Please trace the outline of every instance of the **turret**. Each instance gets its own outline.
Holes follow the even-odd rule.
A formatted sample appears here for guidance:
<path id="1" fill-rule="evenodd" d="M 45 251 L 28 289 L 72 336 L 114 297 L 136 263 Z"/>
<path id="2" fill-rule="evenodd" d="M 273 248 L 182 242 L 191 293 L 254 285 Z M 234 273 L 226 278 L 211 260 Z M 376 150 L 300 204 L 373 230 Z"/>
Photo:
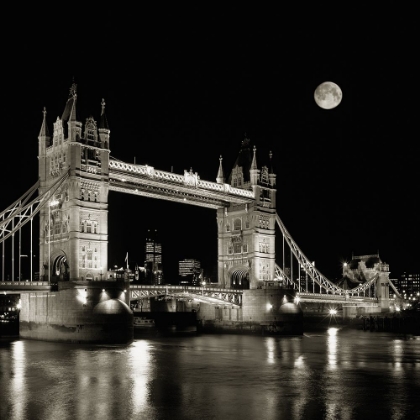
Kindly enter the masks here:
<path id="1" fill-rule="evenodd" d="M 257 167 L 256 156 L 256 146 L 254 146 L 253 151 L 253 156 L 250 169 L 250 178 L 251 186 L 255 186 L 258 184 L 259 174 L 260 172 Z"/>
<path id="2" fill-rule="evenodd" d="M 218 184 L 224 184 L 225 180 L 224 175 L 222 164 L 222 160 L 223 160 L 222 156 L 220 156 L 219 161 L 219 168 L 216 180 Z"/>
<path id="3" fill-rule="evenodd" d="M 45 153 L 46 149 L 50 144 L 51 138 L 49 134 L 48 125 L 47 127 L 46 116 L 47 112 L 45 107 L 44 106 L 43 113 L 43 120 L 39 134 L 38 139 L 38 157 L 40 158 L 45 156 Z"/>
<path id="4" fill-rule="evenodd" d="M 269 182 L 271 187 L 275 187 L 276 185 L 276 175 L 274 172 L 272 160 L 272 153 L 270 150 L 269 155 L 270 162 L 269 167 Z"/>
<path id="5" fill-rule="evenodd" d="M 105 101 L 106 100 L 102 99 L 101 106 L 101 113 L 98 130 L 101 144 L 101 148 L 108 149 L 110 148 L 110 142 L 109 144 L 110 136 L 110 131 L 107 119 L 105 112 Z"/>

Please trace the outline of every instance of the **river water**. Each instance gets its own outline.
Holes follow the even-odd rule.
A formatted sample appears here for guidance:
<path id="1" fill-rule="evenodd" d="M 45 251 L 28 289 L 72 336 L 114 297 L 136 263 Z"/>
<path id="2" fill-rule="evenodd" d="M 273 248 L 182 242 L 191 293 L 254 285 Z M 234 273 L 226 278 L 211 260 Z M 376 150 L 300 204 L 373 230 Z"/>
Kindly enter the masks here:
<path id="1" fill-rule="evenodd" d="M 411 420 L 420 419 L 420 337 L 356 330 L 331 328 L 322 332 L 296 337 L 278 337 L 231 335 L 160 336 L 137 338 L 128 346 L 78 345 L 15 339 L 1 339 L 0 344 L 0 420 L 109 420 L 128 419 L 167 420 L 236 419 L 242 420 L 353 419 Z"/>

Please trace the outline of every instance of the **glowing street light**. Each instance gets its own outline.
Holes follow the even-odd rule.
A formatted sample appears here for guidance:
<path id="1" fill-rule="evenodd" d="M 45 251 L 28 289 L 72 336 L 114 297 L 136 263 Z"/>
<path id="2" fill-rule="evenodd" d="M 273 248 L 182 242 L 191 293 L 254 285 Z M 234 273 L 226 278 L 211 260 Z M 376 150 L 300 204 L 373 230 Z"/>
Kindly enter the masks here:
<path id="1" fill-rule="evenodd" d="M 51 226 L 51 207 L 52 207 L 58 204 L 57 200 L 54 199 L 50 201 L 49 206 L 49 216 L 48 227 L 49 231 L 48 238 L 48 279 L 50 285 L 51 283 L 51 236 L 52 230 L 55 226 Z"/>

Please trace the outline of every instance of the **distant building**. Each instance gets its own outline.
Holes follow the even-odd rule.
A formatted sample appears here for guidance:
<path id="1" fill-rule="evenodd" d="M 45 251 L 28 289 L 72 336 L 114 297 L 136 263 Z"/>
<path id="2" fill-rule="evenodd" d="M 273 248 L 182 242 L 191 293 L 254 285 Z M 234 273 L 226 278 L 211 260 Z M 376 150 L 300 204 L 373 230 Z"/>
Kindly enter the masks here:
<path id="1" fill-rule="evenodd" d="M 299 282 L 301 291 L 311 292 L 316 293 L 314 292 L 319 292 L 319 287 L 310 276 L 308 272 L 308 265 L 299 264 L 298 282 Z M 315 267 L 315 263 L 314 260 L 311 264 L 311 266 Z"/>
<path id="2" fill-rule="evenodd" d="M 200 276 L 202 275 L 201 265 L 200 261 L 193 259 L 185 259 L 179 262 L 179 269 L 180 285 L 198 285 L 200 280 Z"/>
<path id="3" fill-rule="evenodd" d="M 397 289 L 403 298 L 411 300 L 419 301 L 420 297 L 420 273 L 412 274 L 404 272 L 398 279 L 394 280 Z"/>
<path id="4" fill-rule="evenodd" d="M 162 252 L 162 246 L 158 239 L 157 230 L 152 231 L 148 229 L 147 234 L 145 248 L 145 262 L 144 267 L 146 272 L 145 275 L 145 282 L 154 285 L 163 284 L 163 275 Z"/>

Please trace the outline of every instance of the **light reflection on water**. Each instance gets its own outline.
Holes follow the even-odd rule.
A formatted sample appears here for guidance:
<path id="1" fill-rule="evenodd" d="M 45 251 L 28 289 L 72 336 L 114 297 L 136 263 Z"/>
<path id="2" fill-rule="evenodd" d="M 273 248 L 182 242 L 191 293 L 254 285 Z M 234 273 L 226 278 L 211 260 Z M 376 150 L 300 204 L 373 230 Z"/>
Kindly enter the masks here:
<path id="1" fill-rule="evenodd" d="M 324 333 L 299 337 L 273 337 L 229 335 L 208 335 L 184 337 L 160 337 L 137 339 L 128 346 L 96 346 L 65 344 L 24 340 L 0 341 L 0 419 L 21 420 L 114 419 L 182 420 L 221 419 L 292 419 L 415 419 L 420 417 L 420 337 L 405 337 L 386 333 L 343 330 L 331 328 Z"/>

